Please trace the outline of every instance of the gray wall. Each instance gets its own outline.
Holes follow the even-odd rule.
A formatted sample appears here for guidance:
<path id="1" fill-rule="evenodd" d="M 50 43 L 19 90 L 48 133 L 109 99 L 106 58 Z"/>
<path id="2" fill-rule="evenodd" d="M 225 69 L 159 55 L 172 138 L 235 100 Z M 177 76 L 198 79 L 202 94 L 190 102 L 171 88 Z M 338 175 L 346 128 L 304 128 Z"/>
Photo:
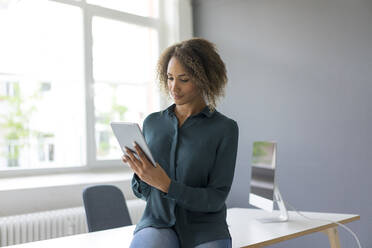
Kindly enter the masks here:
<path id="1" fill-rule="evenodd" d="M 366 0 L 225 0 L 194 0 L 193 6 L 195 36 L 207 38 L 216 44 L 228 68 L 229 84 L 226 97 L 217 108 L 222 112 L 238 121 L 240 129 L 240 137 L 236 172 L 232 191 L 228 200 L 229 207 L 249 207 L 248 198 L 250 171 L 251 148 L 253 140 L 276 140 L 278 144 L 278 181 L 283 197 L 300 210 L 361 214 L 361 220 L 347 225 L 359 234 L 363 247 L 372 247 L 372 239 L 369 235 L 372 229 L 372 150 L 372 105 L 371 101 L 372 91 L 372 0 Z M 285 242 L 271 247 L 305 248 L 328 247 L 327 237 L 323 234 L 315 234 Z M 357 247 L 349 233 L 340 230 L 341 247 Z"/>

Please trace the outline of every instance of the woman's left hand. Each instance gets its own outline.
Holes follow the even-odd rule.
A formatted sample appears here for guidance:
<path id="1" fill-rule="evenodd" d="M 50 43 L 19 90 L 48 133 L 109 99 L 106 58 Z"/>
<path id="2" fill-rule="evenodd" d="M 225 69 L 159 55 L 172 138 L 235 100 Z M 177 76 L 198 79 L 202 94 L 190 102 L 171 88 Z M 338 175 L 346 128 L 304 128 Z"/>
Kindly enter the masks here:
<path id="1" fill-rule="evenodd" d="M 141 180 L 154 187 L 168 194 L 168 191 L 171 180 L 160 164 L 156 163 L 156 167 L 154 167 L 140 147 L 135 143 L 134 146 L 139 157 L 139 159 L 137 159 L 131 150 L 126 147 L 127 154 L 122 157 L 123 162 L 128 163 L 131 168 L 134 172 Z"/>

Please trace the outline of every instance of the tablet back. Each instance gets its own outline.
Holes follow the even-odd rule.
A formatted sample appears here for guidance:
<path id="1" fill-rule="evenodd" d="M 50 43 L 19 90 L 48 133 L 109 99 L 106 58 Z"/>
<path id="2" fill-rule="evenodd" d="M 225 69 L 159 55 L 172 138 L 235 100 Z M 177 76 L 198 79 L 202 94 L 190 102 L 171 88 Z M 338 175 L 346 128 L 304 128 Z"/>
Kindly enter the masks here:
<path id="1" fill-rule="evenodd" d="M 150 160 L 155 167 L 156 163 L 154 160 L 150 150 L 148 147 L 140 128 L 138 124 L 137 123 L 127 122 L 112 122 L 111 125 L 113 131 L 118 141 L 122 151 L 126 154 L 125 147 L 125 146 L 132 150 L 137 156 L 136 151 L 133 144 L 135 142 L 140 146 L 146 155 L 149 160 Z"/>

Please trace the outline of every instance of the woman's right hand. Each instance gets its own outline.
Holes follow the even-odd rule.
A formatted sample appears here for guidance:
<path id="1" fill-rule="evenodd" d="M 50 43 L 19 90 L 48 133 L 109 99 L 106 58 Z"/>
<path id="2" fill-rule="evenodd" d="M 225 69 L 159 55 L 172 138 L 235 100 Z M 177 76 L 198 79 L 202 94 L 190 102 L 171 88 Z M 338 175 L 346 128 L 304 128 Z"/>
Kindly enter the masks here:
<path id="1" fill-rule="evenodd" d="M 138 155 L 139 160 L 130 149 L 126 148 L 127 155 L 123 155 L 122 159 L 124 163 L 128 163 L 130 167 L 133 171 L 141 180 L 154 187 L 166 193 L 168 192 L 169 187 L 171 180 L 160 164 L 156 163 L 156 167 L 154 167 L 140 147 L 135 143 L 134 146 Z"/>

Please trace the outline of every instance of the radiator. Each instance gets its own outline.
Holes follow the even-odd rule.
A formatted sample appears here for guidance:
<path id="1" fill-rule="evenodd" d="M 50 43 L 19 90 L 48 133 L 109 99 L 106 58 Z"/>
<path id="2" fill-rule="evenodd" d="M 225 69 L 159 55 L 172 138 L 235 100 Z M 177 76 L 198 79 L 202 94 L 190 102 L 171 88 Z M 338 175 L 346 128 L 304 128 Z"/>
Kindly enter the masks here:
<path id="1" fill-rule="evenodd" d="M 83 207 L 79 207 L 75 208 L 72 208 L 27 214 L 4 217 L 0 217 L 0 246 L 6 246 L 28 242 L 48 239 L 71 235 L 87 232 L 87 228 L 85 212 Z"/>

